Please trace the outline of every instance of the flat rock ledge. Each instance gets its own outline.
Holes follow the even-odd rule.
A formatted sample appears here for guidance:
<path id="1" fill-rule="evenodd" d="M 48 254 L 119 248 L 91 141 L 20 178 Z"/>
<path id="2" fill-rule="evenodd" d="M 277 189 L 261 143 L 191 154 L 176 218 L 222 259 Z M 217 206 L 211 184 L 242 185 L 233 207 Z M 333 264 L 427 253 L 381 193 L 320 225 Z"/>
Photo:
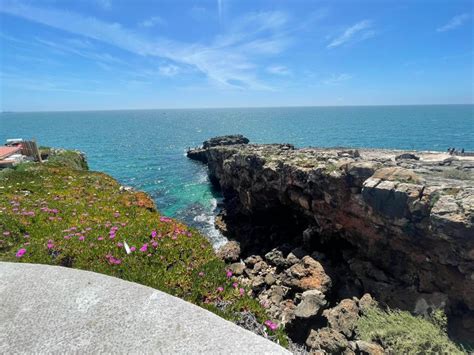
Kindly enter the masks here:
<path id="1" fill-rule="evenodd" d="M 0 262 L 0 301 L 2 312 L 0 319 L 0 353 L 131 353 L 190 354 L 240 354 L 247 353 L 270 354 L 290 354 L 286 350 L 276 344 L 243 329 L 199 307 L 149 287 L 92 272 L 46 265 Z"/>

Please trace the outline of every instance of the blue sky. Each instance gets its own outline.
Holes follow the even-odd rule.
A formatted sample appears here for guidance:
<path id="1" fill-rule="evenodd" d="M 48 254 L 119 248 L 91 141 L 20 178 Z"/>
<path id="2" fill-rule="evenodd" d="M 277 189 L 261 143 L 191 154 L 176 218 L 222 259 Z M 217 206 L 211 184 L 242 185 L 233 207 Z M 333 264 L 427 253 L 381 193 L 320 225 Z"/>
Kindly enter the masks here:
<path id="1" fill-rule="evenodd" d="M 473 103 L 474 41 L 473 2 L 469 0 L 417 0 L 327 1 L 273 0 L 269 1 L 221 0 L 204 1 L 84 0 L 73 1 L 59 0 L 0 0 L 0 42 L 1 46 L 0 89 L 0 109 L 11 111 L 218 107 L 328 105 L 369 105 L 394 104 Z"/>

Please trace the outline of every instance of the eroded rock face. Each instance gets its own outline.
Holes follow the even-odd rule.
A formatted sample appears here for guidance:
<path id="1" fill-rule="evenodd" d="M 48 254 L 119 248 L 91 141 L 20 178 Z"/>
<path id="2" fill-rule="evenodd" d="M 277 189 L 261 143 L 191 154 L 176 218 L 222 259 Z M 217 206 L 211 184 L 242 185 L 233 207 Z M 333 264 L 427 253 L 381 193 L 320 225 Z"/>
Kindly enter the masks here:
<path id="1" fill-rule="evenodd" d="M 217 252 L 217 256 L 223 260 L 229 262 L 235 262 L 239 260 L 241 251 L 240 248 L 240 244 L 236 241 L 229 241 L 221 247 L 219 248 Z"/>
<path id="2" fill-rule="evenodd" d="M 258 237 L 260 242 L 279 243 L 280 227 L 255 230 L 253 224 L 263 219 L 277 223 L 282 217 L 295 216 L 294 234 L 286 233 L 285 237 L 296 246 L 303 246 L 312 253 L 315 247 L 324 247 L 346 263 L 358 287 L 391 306 L 411 310 L 427 308 L 422 303 L 443 305 L 451 317 L 462 317 L 467 332 L 474 336 L 474 303 L 474 159 L 470 157 L 451 157 L 447 154 L 432 152 L 410 152 L 360 149 L 356 150 L 306 148 L 296 149 L 290 145 L 270 145 L 236 144 L 213 146 L 200 151 L 208 165 L 211 181 L 222 189 L 228 214 L 237 216 L 229 228 L 241 227 L 242 246 Z M 281 278 L 281 284 L 304 291 L 315 288 L 325 293 L 331 286 L 331 279 L 318 260 L 278 255 L 274 253 L 266 257 L 268 263 L 286 269 Z M 444 294 L 443 302 L 435 302 L 435 295 Z"/>

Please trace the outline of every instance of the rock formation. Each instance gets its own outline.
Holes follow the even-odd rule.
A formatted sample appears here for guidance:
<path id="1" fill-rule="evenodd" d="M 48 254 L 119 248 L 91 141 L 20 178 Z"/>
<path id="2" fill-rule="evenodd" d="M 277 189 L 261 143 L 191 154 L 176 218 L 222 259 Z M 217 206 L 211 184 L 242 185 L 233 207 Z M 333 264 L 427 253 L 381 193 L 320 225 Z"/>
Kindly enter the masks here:
<path id="1" fill-rule="evenodd" d="M 261 299 L 268 299 L 281 319 L 304 321 L 321 312 L 328 304 L 345 309 L 343 313 L 360 312 L 362 296 L 366 291 L 385 304 L 423 314 L 442 307 L 448 314 L 452 332 L 461 337 L 474 339 L 474 157 L 454 157 L 438 152 L 413 152 L 373 149 L 332 149 L 314 148 L 296 149 L 289 144 L 254 145 L 242 136 L 227 138 L 221 137 L 205 142 L 203 147 L 187 152 L 190 158 L 207 163 L 211 182 L 221 189 L 225 198 L 225 208 L 219 220 L 231 237 L 239 241 L 243 258 L 257 253 L 247 260 L 241 270 Z M 327 327 L 311 332 L 306 342 L 323 346 L 342 346 L 351 338 L 352 320 L 339 317 L 340 309 L 323 311 L 322 316 L 327 318 Z M 369 349 L 372 345 L 360 342 L 352 347 Z M 288 302 L 287 292 L 297 296 L 297 302 Z M 328 345 L 324 345 L 330 337 L 337 339 Z"/>

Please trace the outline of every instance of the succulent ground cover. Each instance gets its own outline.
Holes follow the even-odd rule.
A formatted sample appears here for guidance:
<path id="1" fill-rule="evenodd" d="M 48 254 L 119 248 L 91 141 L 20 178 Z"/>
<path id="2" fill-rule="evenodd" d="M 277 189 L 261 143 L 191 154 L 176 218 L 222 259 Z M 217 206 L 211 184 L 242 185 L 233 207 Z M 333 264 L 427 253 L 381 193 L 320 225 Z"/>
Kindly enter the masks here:
<path id="1" fill-rule="evenodd" d="M 158 289 L 196 304 L 236 323 L 249 312 L 254 315 L 267 337 L 277 340 L 283 345 L 287 344 L 286 335 L 267 316 L 264 308 L 249 295 L 249 291 L 240 285 L 222 261 L 217 258 L 210 243 L 196 231 L 177 221 L 161 215 L 157 212 L 151 199 L 145 193 L 123 190 L 117 181 L 105 174 L 83 170 L 85 166 L 74 152 L 59 151 L 45 164 L 30 163 L 0 172 L 0 261 L 6 261 L 48 264 L 93 271 L 135 282 Z"/>

